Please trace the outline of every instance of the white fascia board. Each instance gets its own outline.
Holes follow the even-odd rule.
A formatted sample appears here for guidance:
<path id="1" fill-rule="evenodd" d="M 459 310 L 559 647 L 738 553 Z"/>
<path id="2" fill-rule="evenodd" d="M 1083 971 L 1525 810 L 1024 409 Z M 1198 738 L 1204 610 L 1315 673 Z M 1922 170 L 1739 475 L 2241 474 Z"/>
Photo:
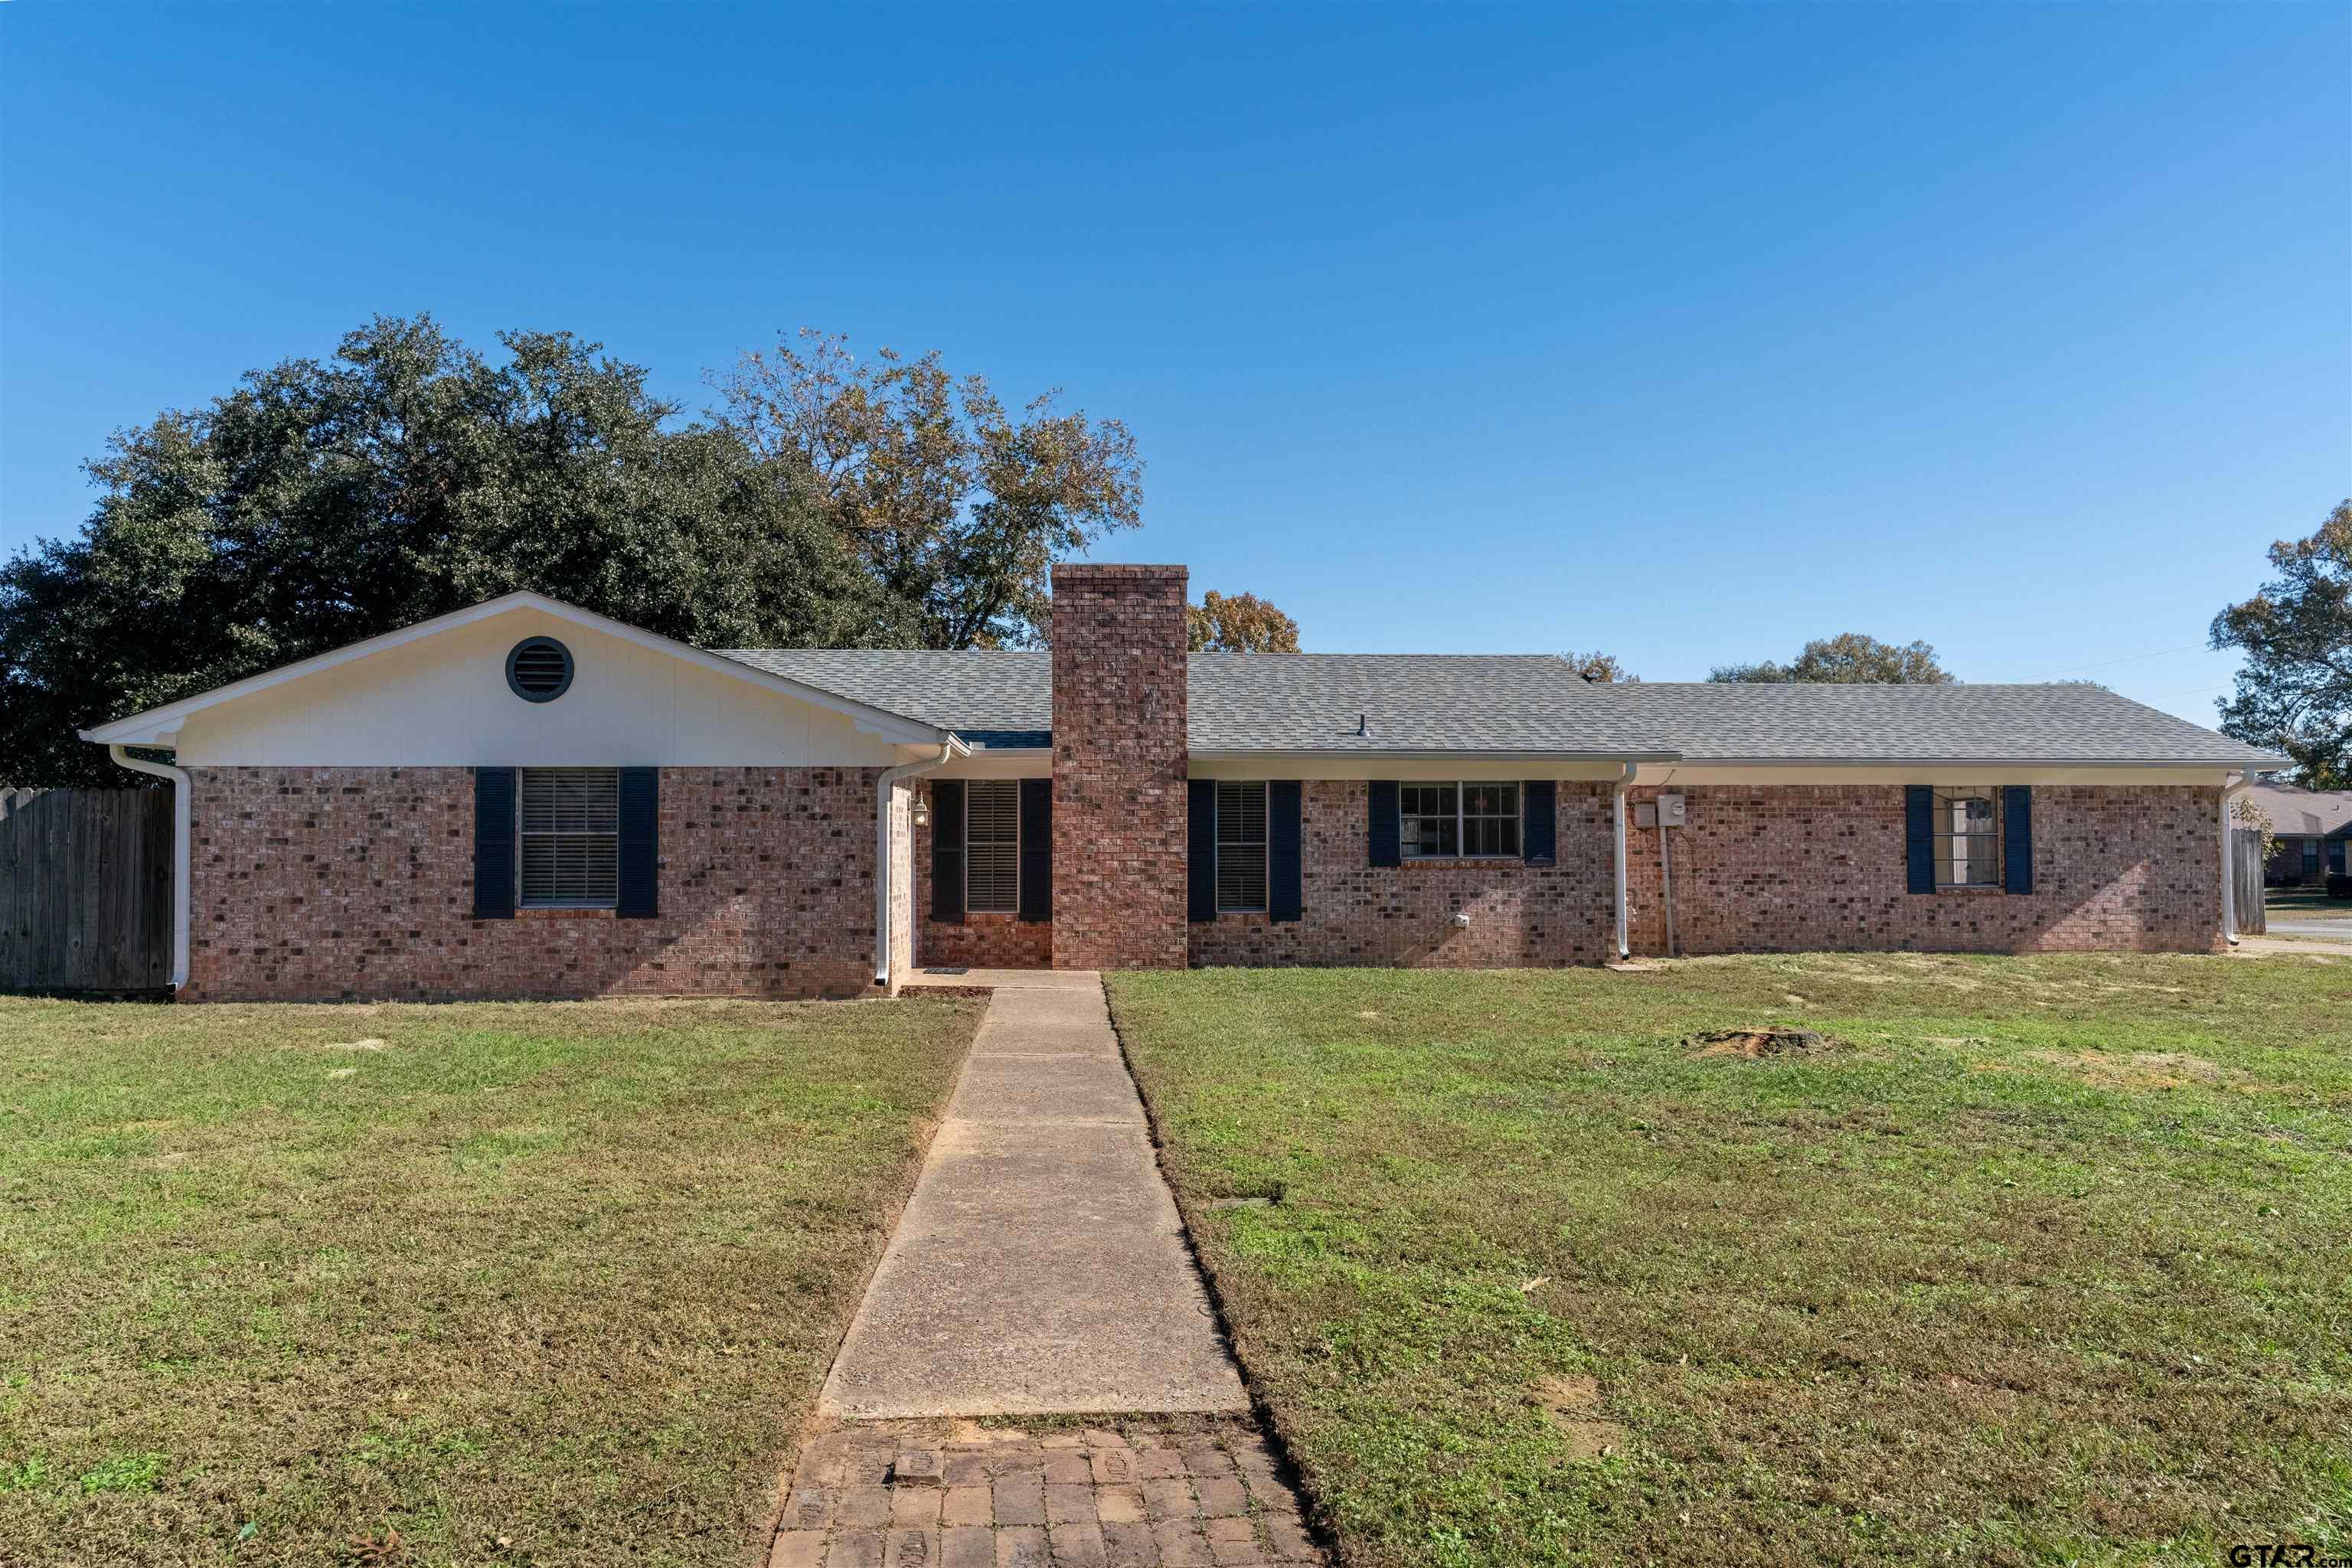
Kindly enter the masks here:
<path id="1" fill-rule="evenodd" d="M 1367 762 L 1484 763 L 1603 763 L 1679 762 L 1681 753 L 1671 751 L 1640 752 L 1578 750 L 1454 751 L 1433 749 L 1379 750 L 1349 748 L 1269 748 L 1235 750 L 1192 750 L 1188 755 L 1195 762 L 1242 762 L 1274 761 L 1285 758 L 1310 758 L 1321 763 Z"/>
<path id="2" fill-rule="evenodd" d="M 2250 760 L 2224 761 L 2210 759 L 2116 759 L 2093 756 L 2030 759 L 1952 757 L 1888 758 L 1825 757 L 1755 759 L 1683 756 L 1679 760 L 1691 767 L 1754 769 L 1791 768 L 1817 769 L 1840 767 L 1925 769 L 1946 768 L 2025 770 L 2039 769 L 2196 769 L 2223 772 L 2235 772 L 2287 765 L 2288 759 L 2258 755 Z"/>
<path id="3" fill-rule="evenodd" d="M 950 739 L 946 731 L 639 628 L 530 591 L 518 592 L 341 647 L 161 707 L 79 731 L 80 739 L 97 743 L 167 744 L 190 714 L 519 609 L 533 609 L 569 622 L 845 716 L 858 731 L 898 743 L 938 745 Z"/>
<path id="4" fill-rule="evenodd" d="M 1490 782 L 1548 778 L 1567 782 L 1602 783 L 1621 779 L 1643 761 L 1619 753 L 1602 754 L 1517 753 L 1440 752 L 1270 751 L 1195 751 L 1189 753 L 1188 771 L 1194 779 L 1291 779 L 1339 782 L 1382 779 L 1419 782 L 1462 780 Z M 1648 758 L 1653 766 L 1672 766 L 1671 759 Z"/>
<path id="5" fill-rule="evenodd" d="M 1049 748 L 959 748 L 953 760 L 927 775 L 935 778 L 1013 778 L 1051 776 L 1054 754 Z"/>

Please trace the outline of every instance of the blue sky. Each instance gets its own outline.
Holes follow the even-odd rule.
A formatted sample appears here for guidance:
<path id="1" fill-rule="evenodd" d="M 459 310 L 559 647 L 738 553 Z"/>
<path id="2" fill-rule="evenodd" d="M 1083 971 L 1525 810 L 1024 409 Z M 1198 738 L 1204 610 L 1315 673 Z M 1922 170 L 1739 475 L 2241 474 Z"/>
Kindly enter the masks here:
<path id="1" fill-rule="evenodd" d="M 1146 526 L 1102 553 L 1191 563 L 1195 588 L 1259 591 L 1293 611 L 1317 650 L 1612 650 L 1651 679 L 1686 679 L 1845 629 L 1933 643 L 1957 674 L 1993 681 L 2081 673 L 2203 722 L 2235 659 L 2200 648 L 2210 616 L 2260 582 L 2269 541 L 2308 531 L 2352 486 L 2352 12 L 2334 5 L 1086 8 L 99 5 L 16 0 L 0 18 L 0 545 L 75 529 L 91 497 L 79 469 L 114 427 L 223 392 L 246 367 L 319 353 L 372 313 L 430 310 L 471 342 L 508 327 L 570 328 L 654 369 L 656 388 L 700 406 L 702 372 L 805 323 L 946 358 L 1017 397 L 1059 384 L 1072 405 L 1129 421 L 1147 458 Z"/>

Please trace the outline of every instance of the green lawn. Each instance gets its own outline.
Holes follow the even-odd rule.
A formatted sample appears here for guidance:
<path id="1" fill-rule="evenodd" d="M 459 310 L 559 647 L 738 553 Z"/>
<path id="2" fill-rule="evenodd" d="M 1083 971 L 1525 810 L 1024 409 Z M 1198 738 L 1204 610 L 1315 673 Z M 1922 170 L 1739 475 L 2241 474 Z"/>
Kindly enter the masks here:
<path id="1" fill-rule="evenodd" d="M 836 1005 L 662 1003 L 435 1006 L 153 1006 L 0 999 L 0 1563 L 745 1564 L 752 1529 L 792 1446 L 970 1035 L 975 1007 L 945 999 Z"/>
<path id="2" fill-rule="evenodd" d="M 2336 919 L 2352 921 L 2352 899 L 2331 899 L 2318 887 L 2274 888 L 2266 890 L 2265 910 L 2271 917 L 2301 921 Z"/>
<path id="3" fill-rule="evenodd" d="M 1117 976 L 1115 1016 L 1166 1142 L 1164 1161 L 1230 1317 L 1244 1363 L 1352 1564 L 1967 1563 L 2212 1564 L 2228 1543 L 2294 1540 L 2352 1550 L 2352 958 L 1804 956 L 1684 962 L 1650 973 L 1227 971 Z M 1685 1043 L 1700 1030 L 1800 1024 L 1830 1036 L 1830 1049 L 1751 1060 Z"/>

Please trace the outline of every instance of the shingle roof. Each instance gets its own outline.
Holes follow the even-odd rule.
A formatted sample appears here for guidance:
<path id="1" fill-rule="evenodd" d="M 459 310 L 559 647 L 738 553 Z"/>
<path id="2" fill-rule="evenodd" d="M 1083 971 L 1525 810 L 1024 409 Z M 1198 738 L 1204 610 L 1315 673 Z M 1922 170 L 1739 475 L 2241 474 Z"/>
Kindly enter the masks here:
<path id="1" fill-rule="evenodd" d="M 2318 792 L 2290 785 L 2255 785 L 2246 792 L 2247 797 L 2269 816 L 2275 836 L 2329 837 L 2352 833 L 2352 791 Z"/>
<path id="2" fill-rule="evenodd" d="M 1640 683 L 1603 689 L 1641 716 L 1641 728 L 1664 739 L 1690 762 L 1744 761 L 2028 762 L 2051 764 L 2108 763 L 2277 765 L 2268 753 L 2092 685 L 1887 685 Z"/>
<path id="3" fill-rule="evenodd" d="M 1050 653 L 1023 651 L 723 649 L 725 657 L 955 732 L 971 742 L 977 731 L 1016 737 L 1026 735 L 1036 747 L 1047 745 L 1051 721 Z"/>
<path id="4" fill-rule="evenodd" d="M 2275 759 L 2214 732 L 2090 685 L 1837 686 L 1663 683 L 1587 684 L 1556 656 L 1204 654 L 1190 656 L 1188 741 L 1193 752 L 1304 752 L 1373 754 L 1417 752 L 1681 759 L 1689 762 L 2174 763 L 2238 767 L 2274 765 Z M 736 649 L 728 657 L 995 746 L 1047 744 L 1051 721 L 1050 653 L 1022 651 Z"/>

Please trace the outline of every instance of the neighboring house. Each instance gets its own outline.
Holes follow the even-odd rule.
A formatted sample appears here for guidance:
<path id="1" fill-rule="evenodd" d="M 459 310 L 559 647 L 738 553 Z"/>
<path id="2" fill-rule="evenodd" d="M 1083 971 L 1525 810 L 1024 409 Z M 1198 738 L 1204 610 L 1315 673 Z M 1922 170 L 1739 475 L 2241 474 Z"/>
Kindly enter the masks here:
<path id="1" fill-rule="evenodd" d="M 84 732 L 130 765 L 174 778 L 181 809 L 182 994 L 196 998 L 575 996 L 622 992 L 803 996 L 872 994 L 920 963 L 1118 968 L 1222 964 L 1561 965 L 1668 950 L 1694 952 L 1807 950 L 2216 950 L 2225 942 L 2224 795 L 2277 759 L 2092 686 L 1587 685 L 1556 658 L 1188 654 L 1182 567 L 1056 567 L 1052 653 L 698 650 L 531 594 L 517 594 Z M 125 746 L 172 748 L 174 767 L 127 756 Z"/>
<path id="2" fill-rule="evenodd" d="M 2285 784 L 2257 784 L 2245 792 L 2247 798 L 2263 811 L 2272 824 L 2274 847 L 2264 868 L 2264 882 L 2275 885 L 2318 883 L 2327 875 L 2347 871 L 2347 847 L 2352 847 L 2352 791 L 2319 792 Z"/>

